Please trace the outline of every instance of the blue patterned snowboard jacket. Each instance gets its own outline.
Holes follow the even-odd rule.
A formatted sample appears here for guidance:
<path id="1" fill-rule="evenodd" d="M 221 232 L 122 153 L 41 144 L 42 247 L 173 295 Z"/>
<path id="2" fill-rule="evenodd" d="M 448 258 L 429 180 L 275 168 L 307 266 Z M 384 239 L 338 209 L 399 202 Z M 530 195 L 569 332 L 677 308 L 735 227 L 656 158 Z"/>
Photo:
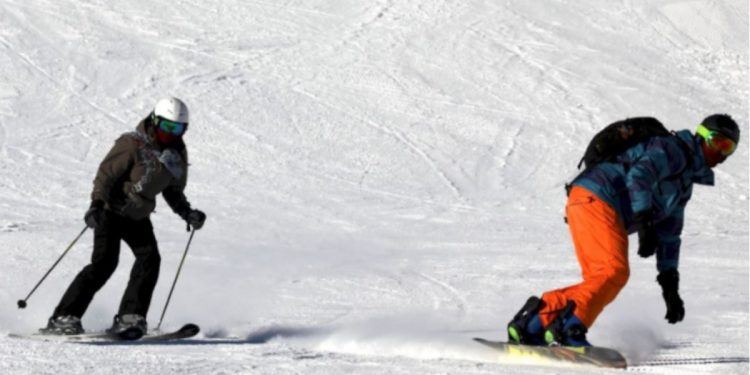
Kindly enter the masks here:
<path id="1" fill-rule="evenodd" d="M 677 131 L 675 136 L 653 137 L 629 149 L 617 157 L 616 162 L 605 162 L 588 169 L 579 175 L 571 184 L 585 188 L 615 208 L 625 225 L 627 232 L 631 234 L 635 232 L 634 213 L 651 210 L 660 244 L 656 252 L 657 268 L 660 272 L 672 268 L 677 269 L 681 241 L 680 237 L 683 227 L 685 206 L 691 197 L 693 184 L 714 185 L 714 173 L 706 164 L 698 138 L 688 130 Z"/>

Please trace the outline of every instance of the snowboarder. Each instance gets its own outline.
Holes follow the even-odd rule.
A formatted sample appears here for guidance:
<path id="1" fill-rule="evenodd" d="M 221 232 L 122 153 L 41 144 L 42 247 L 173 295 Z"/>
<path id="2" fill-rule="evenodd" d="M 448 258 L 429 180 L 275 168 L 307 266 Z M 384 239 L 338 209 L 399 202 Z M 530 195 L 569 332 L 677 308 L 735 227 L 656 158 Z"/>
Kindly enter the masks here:
<path id="1" fill-rule="evenodd" d="M 92 202 L 84 217 L 87 226 L 94 229 L 94 243 L 91 263 L 82 269 L 65 292 L 43 331 L 47 333 L 64 334 L 79 334 L 84 332 L 81 319 L 95 294 L 106 282 L 115 270 L 118 263 L 121 240 L 125 241 L 135 255 L 129 281 L 109 332 L 115 333 L 136 327 L 145 334 L 147 327 L 146 317 L 159 273 L 160 255 L 149 216 L 154 209 L 156 196 L 161 193 L 173 211 L 188 223 L 188 228 L 201 229 L 206 218 L 204 213 L 191 207 L 183 192 L 186 184 L 188 163 L 186 147 L 182 138 L 188 127 L 188 109 L 182 101 L 172 96 L 158 101 L 150 114 L 137 125 L 135 131 L 121 135 L 99 166 L 91 196 Z"/>
<path id="2" fill-rule="evenodd" d="M 666 306 L 666 320 L 672 324 L 682 321 L 685 315 L 685 308 L 678 291 L 679 281 L 678 262 L 685 207 L 691 197 L 693 184 L 714 185 L 714 168 L 735 151 L 740 135 L 738 125 L 729 115 L 715 114 L 704 119 L 694 135 L 688 130 L 679 131 L 672 135 L 649 138 L 617 156 L 613 162 L 603 162 L 589 167 L 569 184 L 566 217 L 584 281 L 574 285 L 546 292 L 539 298 L 532 295 L 507 326 L 510 342 L 534 345 L 590 346 L 585 335 L 605 306 L 614 300 L 629 278 L 628 251 L 628 233 L 638 233 L 638 254 L 645 258 L 656 254 L 657 278 Z"/>

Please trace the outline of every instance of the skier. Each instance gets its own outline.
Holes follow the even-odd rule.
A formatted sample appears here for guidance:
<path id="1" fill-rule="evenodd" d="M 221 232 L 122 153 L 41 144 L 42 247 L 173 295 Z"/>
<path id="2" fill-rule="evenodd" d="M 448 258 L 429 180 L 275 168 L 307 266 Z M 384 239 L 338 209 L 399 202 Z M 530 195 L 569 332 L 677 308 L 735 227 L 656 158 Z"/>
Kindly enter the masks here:
<path id="1" fill-rule="evenodd" d="M 638 254 L 645 258 L 656 254 L 657 277 L 666 305 L 666 320 L 672 324 L 682 321 L 685 315 L 685 308 L 678 291 L 679 281 L 678 262 L 685 207 L 691 197 L 693 184 L 714 185 L 713 169 L 735 151 L 740 134 L 737 124 L 729 115 L 716 114 L 708 117 L 698 126 L 696 135 L 685 129 L 672 135 L 650 138 L 616 156 L 616 161 L 600 163 L 585 170 L 569 185 L 566 216 L 583 279 L 581 283 L 544 293 L 541 298 L 532 295 L 508 324 L 509 341 L 522 344 L 541 345 L 590 346 L 585 335 L 605 306 L 612 302 L 629 278 L 628 251 L 628 233 L 638 233 Z"/>
<path id="2" fill-rule="evenodd" d="M 98 290 L 103 286 L 115 270 L 118 263 L 121 239 L 125 241 L 134 253 L 135 259 L 127 286 L 109 332 L 116 333 L 135 327 L 145 334 L 147 329 L 146 317 L 159 272 L 160 260 L 157 243 L 149 216 L 154 209 L 156 196 L 161 193 L 173 211 L 188 223 L 188 228 L 201 229 L 206 218 L 203 212 L 193 209 L 183 193 L 187 178 L 187 150 L 182 138 L 188 126 L 188 109 L 182 101 L 172 96 L 158 101 L 150 114 L 138 124 L 135 131 L 121 135 L 99 166 L 94 182 L 91 205 L 83 217 L 87 226 L 94 229 L 94 245 L 90 264 L 83 268 L 70 285 L 49 319 L 47 327 L 40 330 L 46 333 L 61 334 L 79 334 L 84 332 L 81 322 L 81 318 Z"/>

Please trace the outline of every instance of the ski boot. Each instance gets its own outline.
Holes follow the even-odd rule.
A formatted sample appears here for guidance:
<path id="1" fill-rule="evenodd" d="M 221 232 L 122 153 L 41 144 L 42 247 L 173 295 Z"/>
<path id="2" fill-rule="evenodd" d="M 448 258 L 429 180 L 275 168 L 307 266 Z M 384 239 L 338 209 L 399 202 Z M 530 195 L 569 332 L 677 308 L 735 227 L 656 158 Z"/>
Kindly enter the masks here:
<path id="1" fill-rule="evenodd" d="M 511 343 L 529 345 L 545 345 L 543 327 L 540 319 L 538 313 L 543 306 L 543 301 L 536 296 L 532 296 L 526 302 L 520 310 L 508 324 L 507 328 L 508 334 L 508 341 Z"/>
<path id="2" fill-rule="evenodd" d="M 146 320 L 142 315 L 136 314 L 124 314 L 122 315 L 115 315 L 113 320 L 113 324 L 111 328 L 107 329 L 107 332 L 111 334 L 120 334 L 126 331 L 136 329 L 140 332 L 140 336 L 146 335 L 147 329 L 147 324 Z"/>
<path id="3" fill-rule="evenodd" d="M 80 318 L 72 315 L 62 315 L 64 316 L 51 317 L 49 318 L 47 327 L 39 330 L 40 332 L 45 334 L 68 335 L 72 335 L 81 334 L 85 332 L 82 326 Z"/>
<path id="4" fill-rule="evenodd" d="M 544 334 L 544 339 L 549 346 L 587 347 L 592 345 L 587 341 L 586 337 L 587 329 L 580 319 L 573 314 L 576 305 L 574 301 L 568 301 L 566 306 L 546 328 Z"/>

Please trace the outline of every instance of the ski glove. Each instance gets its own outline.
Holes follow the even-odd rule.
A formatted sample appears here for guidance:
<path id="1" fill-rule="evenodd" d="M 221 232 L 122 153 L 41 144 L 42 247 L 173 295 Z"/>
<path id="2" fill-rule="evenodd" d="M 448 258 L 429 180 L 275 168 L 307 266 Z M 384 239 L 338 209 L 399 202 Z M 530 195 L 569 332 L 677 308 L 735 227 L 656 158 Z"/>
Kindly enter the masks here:
<path id="1" fill-rule="evenodd" d="M 667 312 L 665 318 L 670 324 L 674 324 L 683 320 L 685 313 L 684 304 L 678 293 L 679 277 L 679 273 L 675 268 L 658 273 L 657 280 L 662 289 L 662 294 L 666 304 Z"/>
<path id="2" fill-rule="evenodd" d="M 84 219 L 86 225 L 90 228 L 96 228 L 100 226 L 103 220 L 104 216 L 104 202 L 100 200 L 95 200 L 91 202 L 90 207 L 85 214 Z"/>
<path id="3" fill-rule="evenodd" d="M 197 230 L 201 229 L 206 219 L 206 215 L 200 210 L 191 209 L 185 213 L 182 217 L 188 223 L 187 230 L 190 231 L 191 227 Z"/>
<path id="4" fill-rule="evenodd" d="M 655 252 L 659 244 L 659 240 L 654 225 L 651 211 L 642 211 L 644 212 L 639 212 L 634 215 L 634 219 L 638 234 L 639 242 L 638 255 L 644 258 L 652 256 Z"/>

